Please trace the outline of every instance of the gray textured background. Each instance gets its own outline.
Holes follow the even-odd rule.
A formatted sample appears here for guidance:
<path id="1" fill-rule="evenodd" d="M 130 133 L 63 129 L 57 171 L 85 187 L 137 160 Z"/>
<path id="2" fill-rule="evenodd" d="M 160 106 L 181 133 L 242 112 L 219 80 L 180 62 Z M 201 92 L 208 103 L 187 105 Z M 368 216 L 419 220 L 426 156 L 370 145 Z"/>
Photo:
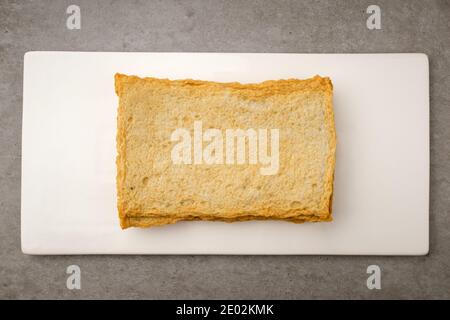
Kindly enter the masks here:
<path id="1" fill-rule="evenodd" d="M 10 1 L 0 0 L 0 298 L 283 298 L 292 299 L 315 298 L 450 298 L 450 218 L 449 214 L 450 177 L 450 1 L 226 1 Z M 59 256 L 47 257 L 22 255 L 20 248 L 20 176 L 23 54 L 31 50 L 136 51 L 199 51 L 329 53 L 372 52 L 423 52 L 429 55 L 431 76 L 431 196 L 430 203 L 431 253 L 425 257 L 348 257 L 318 256 Z M 82 269 L 82 290 L 66 290 L 66 266 L 77 263 Z M 365 27 L 368 4 L 378 4 L 382 11 L 382 30 L 372 32 Z M 67 31 L 65 10 L 70 3 L 81 6 L 82 28 L 77 31 Z M 382 290 L 367 290 L 365 268 L 370 264 L 378 264 L 382 270 Z"/>

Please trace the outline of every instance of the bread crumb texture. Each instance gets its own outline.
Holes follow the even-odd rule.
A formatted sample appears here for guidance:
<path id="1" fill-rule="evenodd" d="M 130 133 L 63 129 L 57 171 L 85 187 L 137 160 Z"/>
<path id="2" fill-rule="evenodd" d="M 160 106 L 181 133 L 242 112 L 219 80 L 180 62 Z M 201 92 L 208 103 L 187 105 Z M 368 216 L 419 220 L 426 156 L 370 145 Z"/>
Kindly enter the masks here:
<path id="1" fill-rule="evenodd" d="M 208 220 L 232 222 L 237 221 L 274 219 L 299 223 L 306 222 L 331 221 L 331 216 L 336 140 L 332 100 L 332 84 L 329 78 L 317 76 L 304 80 L 293 79 L 265 81 L 257 84 L 223 83 L 193 80 L 172 80 L 131 76 L 115 74 L 115 89 L 119 99 L 117 122 L 117 181 L 118 211 L 122 228 L 155 226 L 168 224 L 183 220 Z M 211 128 L 222 130 L 237 128 L 244 129 L 252 128 L 279 129 L 279 171 L 273 175 L 260 175 L 259 166 L 253 164 L 225 165 L 221 164 L 205 165 L 186 164 L 176 165 L 172 163 L 171 152 L 175 142 L 170 141 L 171 133 L 178 128 L 192 129 L 195 121 L 202 121 L 204 130 Z"/>

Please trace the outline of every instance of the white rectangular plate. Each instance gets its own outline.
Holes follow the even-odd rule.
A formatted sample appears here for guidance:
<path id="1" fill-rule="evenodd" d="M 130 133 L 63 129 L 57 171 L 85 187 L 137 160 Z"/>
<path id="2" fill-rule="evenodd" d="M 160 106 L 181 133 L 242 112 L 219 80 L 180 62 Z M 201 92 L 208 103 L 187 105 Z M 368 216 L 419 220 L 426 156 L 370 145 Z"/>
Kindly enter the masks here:
<path id="1" fill-rule="evenodd" d="M 372 255 L 426 255 L 429 247 L 429 89 L 428 60 L 425 54 L 263 54 L 229 53 L 115 53 L 93 52 L 30 52 L 25 55 L 23 107 L 21 228 L 22 252 L 29 254 L 323 254 Z M 157 228 L 120 230 L 116 205 L 115 175 L 117 98 L 114 91 L 114 76 L 116 72 L 135 75 L 175 79 L 184 78 L 219 81 L 259 82 L 268 79 L 307 78 L 318 74 L 331 77 L 334 87 L 334 105 L 338 141 L 334 191 L 334 222 L 297 224 L 277 221 L 260 221 L 233 223 L 213 222 L 183 222 Z"/>

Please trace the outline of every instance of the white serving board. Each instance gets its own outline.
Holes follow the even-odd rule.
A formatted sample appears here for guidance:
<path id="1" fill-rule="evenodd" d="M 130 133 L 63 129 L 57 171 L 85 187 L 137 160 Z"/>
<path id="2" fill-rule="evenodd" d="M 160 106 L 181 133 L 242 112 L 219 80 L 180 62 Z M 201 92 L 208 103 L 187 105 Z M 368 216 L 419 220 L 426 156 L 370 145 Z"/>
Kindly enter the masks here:
<path id="1" fill-rule="evenodd" d="M 429 249 L 429 86 L 428 60 L 425 54 L 258 54 L 236 53 L 115 53 L 93 52 L 28 52 L 25 56 L 23 106 L 21 227 L 22 251 L 27 254 L 321 254 L 344 255 L 425 255 Z M 338 141 L 334 191 L 334 222 L 297 224 L 275 221 L 260 221 L 233 223 L 213 222 L 183 222 L 158 228 L 121 230 L 117 216 L 115 181 L 115 147 L 117 98 L 114 91 L 114 76 L 115 72 L 172 79 L 187 78 L 220 81 L 258 82 L 269 79 L 307 78 L 318 74 L 331 77 L 334 85 L 334 106 Z"/>

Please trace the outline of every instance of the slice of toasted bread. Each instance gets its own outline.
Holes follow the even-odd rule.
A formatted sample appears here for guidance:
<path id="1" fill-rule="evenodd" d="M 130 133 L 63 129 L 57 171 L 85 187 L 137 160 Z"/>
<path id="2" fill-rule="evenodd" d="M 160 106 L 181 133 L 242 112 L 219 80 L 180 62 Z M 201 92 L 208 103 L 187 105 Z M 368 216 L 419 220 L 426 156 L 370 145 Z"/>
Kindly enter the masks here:
<path id="1" fill-rule="evenodd" d="M 119 98 L 117 144 L 117 178 L 118 210 L 122 228 L 134 226 L 143 227 L 172 223 L 182 220 L 213 220 L 230 222 L 257 219 L 279 219 L 295 222 L 318 221 L 330 221 L 336 144 L 334 120 L 332 105 L 332 85 L 330 79 L 317 76 L 311 79 L 301 80 L 296 79 L 268 81 L 257 84 L 225 83 L 191 80 L 174 80 L 137 77 L 115 74 L 115 89 Z M 250 135 L 243 137 L 243 156 L 239 159 L 238 139 L 234 140 L 233 153 L 227 147 L 227 134 L 238 129 L 257 134 L 252 146 Z M 174 139 L 174 132 L 180 129 L 191 137 L 185 141 L 181 160 L 174 158 L 175 149 L 181 140 Z M 269 165 L 261 153 L 273 156 L 278 151 L 277 165 L 265 171 Z M 212 153 L 205 152 L 213 140 L 219 142 Z M 207 160 L 208 154 L 213 156 L 213 162 Z M 207 138 L 208 131 L 214 135 Z M 274 138 L 279 137 L 276 144 Z M 265 148 L 261 141 L 266 142 Z"/>

